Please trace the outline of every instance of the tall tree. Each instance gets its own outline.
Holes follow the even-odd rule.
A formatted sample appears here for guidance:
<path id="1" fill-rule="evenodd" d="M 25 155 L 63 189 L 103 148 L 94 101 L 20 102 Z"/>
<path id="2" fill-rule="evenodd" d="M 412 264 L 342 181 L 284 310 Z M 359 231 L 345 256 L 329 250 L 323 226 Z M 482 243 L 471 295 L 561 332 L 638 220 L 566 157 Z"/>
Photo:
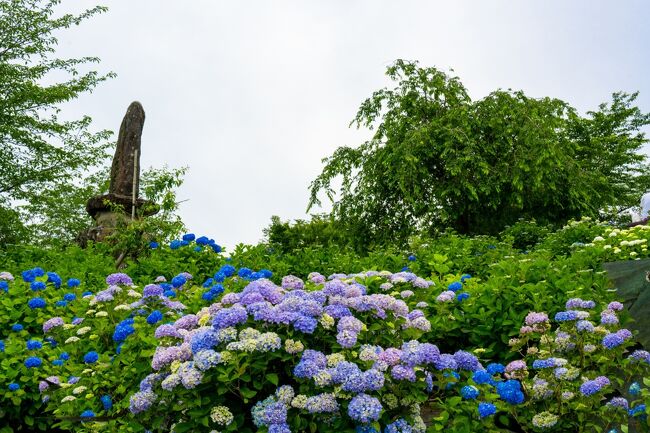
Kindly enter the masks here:
<path id="1" fill-rule="evenodd" d="M 520 91 L 497 90 L 477 101 L 472 101 L 460 80 L 434 68 L 422 68 L 415 62 L 398 60 L 386 70 L 396 87 L 380 89 L 362 103 L 352 124 L 374 130 L 373 138 L 357 147 L 341 147 L 325 160 L 323 171 L 310 185 L 310 207 L 320 204 L 319 195 L 323 191 L 334 203 L 333 213 L 357 240 L 364 242 L 403 242 L 416 231 L 434 232 L 450 227 L 462 233 L 494 233 L 521 218 L 534 218 L 541 222 L 558 223 L 580 216 L 596 216 L 605 208 L 635 205 L 642 192 L 650 187 L 650 179 L 646 157 L 638 152 L 647 141 L 641 129 L 650 123 L 650 117 L 633 105 L 638 94 L 614 93 L 612 102 L 582 116 L 566 102 L 552 98 L 530 98 Z M 332 183 L 339 177 L 343 180 L 337 191 Z"/>
<path id="2" fill-rule="evenodd" d="M 80 73 L 78 69 L 100 61 L 95 57 L 64 59 L 55 57 L 55 48 L 58 41 L 54 34 L 107 10 L 99 5 L 76 15 L 68 14 L 57 16 L 55 10 L 61 0 L 0 0 L 0 207 L 5 215 L 13 214 L 10 208 L 15 208 L 17 203 L 27 202 L 34 213 L 22 216 L 22 223 L 27 218 L 39 218 L 38 205 L 50 203 L 53 194 L 70 188 L 79 174 L 103 161 L 106 157 L 108 131 L 92 132 L 88 129 L 92 120 L 88 117 L 70 121 L 59 119 L 61 104 L 93 90 L 99 83 L 114 75 L 110 73 L 102 75 L 95 71 Z M 0 233 L 16 230 L 0 221 Z"/>

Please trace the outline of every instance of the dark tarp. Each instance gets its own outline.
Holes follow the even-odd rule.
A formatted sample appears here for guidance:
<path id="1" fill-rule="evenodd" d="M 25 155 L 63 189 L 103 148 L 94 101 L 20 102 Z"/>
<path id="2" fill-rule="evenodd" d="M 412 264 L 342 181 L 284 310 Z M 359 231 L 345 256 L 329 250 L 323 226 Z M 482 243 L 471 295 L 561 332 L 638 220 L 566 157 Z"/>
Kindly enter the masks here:
<path id="1" fill-rule="evenodd" d="M 607 272 L 609 277 L 613 282 L 619 297 L 625 305 L 634 321 L 627 327 L 638 331 L 637 339 L 646 349 L 650 349 L 650 259 L 643 260 L 623 261 L 604 263 L 603 267 Z"/>

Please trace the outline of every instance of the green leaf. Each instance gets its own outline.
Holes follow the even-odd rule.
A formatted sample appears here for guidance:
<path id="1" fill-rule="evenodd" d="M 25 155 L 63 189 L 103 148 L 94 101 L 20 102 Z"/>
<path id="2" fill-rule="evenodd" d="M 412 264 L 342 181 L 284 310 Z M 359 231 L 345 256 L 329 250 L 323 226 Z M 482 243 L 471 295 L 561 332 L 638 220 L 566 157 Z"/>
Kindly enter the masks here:
<path id="1" fill-rule="evenodd" d="M 265 376 L 267 380 L 276 386 L 278 385 L 279 381 L 278 375 L 274 373 L 270 373 Z"/>

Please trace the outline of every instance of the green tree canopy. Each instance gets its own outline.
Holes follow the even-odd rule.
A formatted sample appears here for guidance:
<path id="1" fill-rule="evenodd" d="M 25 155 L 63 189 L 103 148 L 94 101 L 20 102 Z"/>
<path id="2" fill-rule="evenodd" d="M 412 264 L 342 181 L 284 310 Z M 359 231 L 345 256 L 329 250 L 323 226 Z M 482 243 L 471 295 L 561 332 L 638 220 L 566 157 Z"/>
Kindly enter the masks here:
<path id="1" fill-rule="evenodd" d="M 373 138 L 357 147 L 341 147 L 325 160 L 323 171 L 310 185 L 310 207 L 319 204 L 319 193 L 324 191 L 334 203 L 333 212 L 355 239 L 376 243 L 402 241 L 416 231 L 433 232 L 450 227 L 462 233 L 495 233 L 522 218 L 532 218 L 545 223 L 559 223 L 582 216 L 596 216 L 605 209 L 636 205 L 642 192 L 650 187 L 646 157 L 638 152 L 647 141 L 641 129 L 650 123 L 650 117 L 633 105 L 638 94 L 614 93 L 612 101 L 582 116 L 566 102 L 552 98 L 530 98 L 521 91 L 497 90 L 480 100 L 472 101 L 460 80 L 434 68 L 422 68 L 415 62 L 398 60 L 387 69 L 387 75 L 397 85 L 377 91 L 362 103 L 352 124 L 374 130 Z M 339 189 L 332 187 L 337 178 L 343 179 Z"/>
<path id="2" fill-rule="evenodd" d="M 55 17 L 55 9 L 60 0 L 0 0 L 0 203 L 1 213 L 14 216 L 10 225 L 0 224 L 0 232 L 15 231 L 16 215 L 9 209 L 21 203 L 29 203 L 30 213 L 21 213 L 22 223 L 41 217 L 37 206 L 52 203 L 54 194 L 73 188 L 73 179 L 106 158 L 108 131 L 94 132 L 88 131 L 91 120 L 88 116 L 77 120 L 63 120 L 59 118 L 61 104 L 93 89 L 113 74 L 102 75 L 95 71 L 82 73 L 78 70 L 99 61 L 95 56 L 72 59 L 59 59 L 54 54 L 58 39 L 53 35 L 107 9 L 97 6 L 77 15 L 67 14 Z"/>

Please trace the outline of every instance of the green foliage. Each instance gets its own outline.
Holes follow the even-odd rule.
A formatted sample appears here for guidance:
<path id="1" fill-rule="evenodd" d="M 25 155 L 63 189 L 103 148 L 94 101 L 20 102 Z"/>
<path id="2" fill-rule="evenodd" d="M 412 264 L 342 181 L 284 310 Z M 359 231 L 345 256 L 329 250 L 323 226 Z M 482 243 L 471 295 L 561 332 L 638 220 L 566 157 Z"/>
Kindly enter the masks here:
<path id="1" fill-rule="evenodd" d="M 114 232 L 107 237 L 106 242 L 111 245 L 114 256 L 130 257 L 136 259 L 149 250 L 151 242 L 167 242 L 178 236 L 184 231 L 185 227 L 177 213 L 179 204 L 176 198 L 176 190 L 182 183 L 186 168 L 172 169 L 165 167 L 161 169 L 149 169 L 143 173 L 140 183 L 143 198 L 150 202 L 150 206 L 155 206 L 157 213 L 152 216 L 141 217 L 131 220 L 126 218 L 120 221 Z M 129 214 L 128 210 L 115 208 L 114 211 Z M 140 212 L 145 215 L 147 209 L 142 208 Z"/>
<path id="2" fill-rule="evenodd" d="M 538 225 L 534 220 L 528 221 L 521 220 L 511 226 L 508 226 L 501 234 L 502 237 L 512 237 L 512 244 L 516 249 L 525 250 L 531 248 L 543 239 L 547 237 L 550 231 L 548 227 Z"/>
<path id="3" fill-rule="evenodd" d="M 66 194 L 78 187 L 70 180 L 106 159 L 108 131 L 93 132 L 89 130 L 91 121 L 89 117 L 68 121 L 59 118 L 61 104 L 93 90 L 99 83 L 113 76 L 112 72 L 103 76 L 94 70 L 82 74 L 79 70 L 99 61 L 95 56 L 75 59 L 58 59 L 54 55 L 57 42 L 56 34 L 106 10 L 99 6 L 84 11 L 78 15 L 68 14 L 56 18 L 55 9 L 60 0 L 1 0 L 0 8 L 0 206 L 3 210 L 27 202 L 27 208 L 20 213 L 22 223 L 52 221 L 48 214 L 56 211 L 56 194 Z M 17 221 L 0 219 L 0 233 L 10 233 Z M 7 220 L 14 225 L 6 225 Z"/>
<path id="4" fill-rule="evenodd" d="M 333 213 L 357 243 L 371 244 L 406 243 L 409 236 L 417 232 L 432 233 L 451 227 L 461 233 L 496 233 L 520 219 L 535 219 L 541 223 L 561 224 L 572 218 L 599 215 L 600 210 L 632 206 L 650 185 L 645 157 L 638 152 L 647 141 L 641 129 L 650 122 L 650 117 L 633 105 L 638 94 L 615 93 L 611 102 L 582 117 L 567 102 L 551 98 L 530 98 L 520 91 L 495 91 L 481 100 L 472 102 L 460 80 L 433 68 L 420 68 L 417 63 L 399 60 L 387 69 L 387 76 L 397 83 L 395 88 L 378 90 L 362 103 L 353 122 L 357 127 L 376 128 L 372 138 L 356 148 L 341 147 L 325 160 L 323 171 L 311 184 L 310 206 L 320 204 L 319 193 L 324 192 L 334 203 Z M 343 181 L 337 197 L 331 183 L 340 176 Z"/>
<path id="5" fill-rule="evenodd" d="M 269 245 L 283 253 L 289 252 L 304 248 L 315 247 L 345 246 L 349 243 L 342 229 L 332 217 L 325 214 L 313 215 L 309 221 L 297 219 L 292 223 L 287 221 L 283 223 L 278 216 L 272 216 L 270 225 L 264 231 L 265 236 Z"/>

